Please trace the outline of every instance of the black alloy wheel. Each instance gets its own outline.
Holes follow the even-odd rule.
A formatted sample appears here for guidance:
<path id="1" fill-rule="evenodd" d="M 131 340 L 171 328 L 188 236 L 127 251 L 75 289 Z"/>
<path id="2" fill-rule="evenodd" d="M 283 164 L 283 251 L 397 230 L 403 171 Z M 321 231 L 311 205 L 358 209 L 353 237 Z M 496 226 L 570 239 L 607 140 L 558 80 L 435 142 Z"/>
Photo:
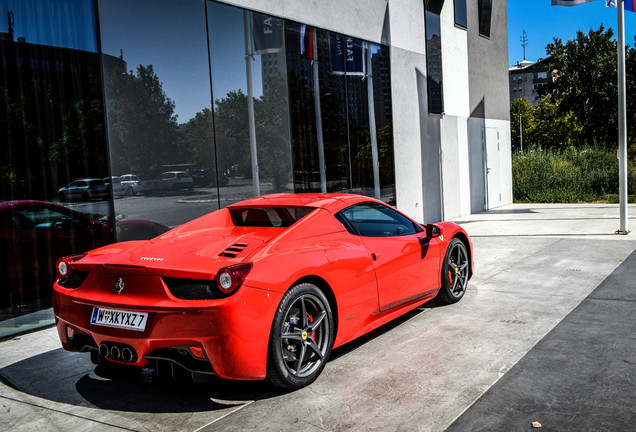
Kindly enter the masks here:
<path id="1" fill-rule="evenodd" d="M 282 299 L 275 316 L 270 335 L 267 372 L 267 380 L 274 386 L 287 389 L 297 389 L 308 385 L 316 379 L 324 367 L 329 357 L 333 345 L 334 331 L 333 316 L 329 302 L 322 291 L 313 284 L 303 283 L 291 288 Z"/>
<path id="2" fill-rule="evenodd" d="M 443 304 L 451 304 L 460 300 L 465 293 L 467 287 L 470 274 L 470 265 L 467 251 L 465 246 L 461 240 L 453 238 L 449 245 L 442 264 L 441 278 L 442 286 L 437 297 Z"/>

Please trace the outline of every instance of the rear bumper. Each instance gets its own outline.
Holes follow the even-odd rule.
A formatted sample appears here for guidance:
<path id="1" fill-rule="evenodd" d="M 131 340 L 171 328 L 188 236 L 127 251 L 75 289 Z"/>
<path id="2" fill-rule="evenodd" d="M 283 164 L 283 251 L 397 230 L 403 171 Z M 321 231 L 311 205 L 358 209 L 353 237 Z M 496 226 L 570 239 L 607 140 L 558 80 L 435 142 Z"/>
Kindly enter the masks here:
<path id="1" fill-rule="evenodd" d="M 202 347 L 211 370 L 200 370 L 227 379 L 264 379 L 266 374 L 267 351 L 271 324 L 282 294 L 243 286 L 232 296 L 221 300 L 201 301 L 201 306 L 194 306 L 192 301 L 173 301 L 169 305 L 163 302 L 161 307 L 144 306 L 93 301 L 79 296 L 77 290 L 67 289 L 55 284 L 53 297 L 56 325 L 62 345 L 69 351 L 93 350 L 103 344 L 109 346 L 130 346 L 134 351 L 134 362 L 127 362 L 136 366 L 145 366 L 149 360 L 174 356 L 179 360 L 178 354 L 187 354 L 187 347 L 194 345 Z M 134 312 L 149 312 L 145 331 L 124 329 L 91 324 L 90 319 L 94 307 L 112 308 Z M 183 361 L 188 362 L 188 358 L 183 357 Z M 188 370 L 193 368 L 183 364 Z"/>

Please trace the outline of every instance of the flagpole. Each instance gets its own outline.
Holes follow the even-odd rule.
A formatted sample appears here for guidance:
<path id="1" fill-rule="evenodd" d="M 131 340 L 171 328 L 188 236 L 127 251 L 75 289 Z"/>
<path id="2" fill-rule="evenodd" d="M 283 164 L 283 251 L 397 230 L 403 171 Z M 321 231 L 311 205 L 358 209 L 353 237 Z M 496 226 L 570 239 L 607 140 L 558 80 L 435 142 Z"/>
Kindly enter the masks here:
<path id="1" fill-rule="evenodd" d="M 617 0 L 617 51 L 618 73 L 618 121 L 619 149 L 618 153 L 619 159 L 619 190 L 620 212 L 620 228 L 615 233 L 625 235 L 630 232 L 628 228 L 627 202 L 628 198 L 627 175 L 627 153 L 626 144 L 627 140 L 626 121 L 626 101 L 625 54 L 624 17 L 624 0 Z"/>
<path id="2" fill-rule="evenodd" d="M 327 187 L 326 166 L 324 145 L 322 117 L 321 112 L 321 102 L 319 80 L 319 65 L 316 59 L 318 54 L 317 45 L 317 32 L 313 31 L 311 34 L 311 40 L 309 41 L 313 46 L 313 57 L 312 62 L 314 89 L 314 103 L 316 123 L 318 152 L 321 190 L 322 194 L 327 192 Z M 311 172 L 310 174 L 310 186 L 311 184 Z"/>
<path id="3" fill-rule="evenodd" d="M 248 126 L 249 130 L 250 149 L 253 181 L 254 196 L 260 196 L 259 171 L 255 132 L 255 119 L 253 97 L 252 68 L 251 66 L 252 58 L 252 54 L 249 30 L 250 17 L 248 11 L 244 11 L 245 52 L 247 87 Z"/>

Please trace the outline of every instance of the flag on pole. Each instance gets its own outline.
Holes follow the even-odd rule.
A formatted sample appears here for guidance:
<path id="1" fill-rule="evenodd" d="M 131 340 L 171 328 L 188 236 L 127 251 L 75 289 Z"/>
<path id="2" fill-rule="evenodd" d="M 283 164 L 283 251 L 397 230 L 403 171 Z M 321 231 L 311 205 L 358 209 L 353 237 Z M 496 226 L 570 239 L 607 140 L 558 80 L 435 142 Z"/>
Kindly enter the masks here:
<path id="1" fill-rule="evenodd" d="M 300 30 L 300 52 L 304 57 L 308 59 L 313 60 L 317 59 L 316 53 L 314 51 L 313 39 L 314 37 L 313 35 L 315 30 L 313 27 L 302 24 Z"/>
<path id="2" fill-rule="evenodd" d="M 584 3 L 594 1 L 596 0 L 552 0 L 551 3 L 552 6 L 556 5 L 565 6 L 575 6 Z"/>
<path id="3" fill-rule="evenodd" d="M 362 41 L 334 33 L 330 33 L 330 56 L 332 73 L 336 75 L 354 75 L 365 76 L 365 70 L 364 51 Z"/>
<path id="4" fill-rule="evenodd" d="M 626 10 L 634 12 L 634 0 L 624 0 L 624 10 Z M 606 0 L 606 6 L 616 8 L 617 6 L 616 4 L 616 0 Z"/>
<path id="5" fill-rule="evenodd" d="M 279 52 L 283 46 L 284 31 L 283 20 L 259 13 L 252 12 L 252 34 L 253 54 L 263 54 Z"/>

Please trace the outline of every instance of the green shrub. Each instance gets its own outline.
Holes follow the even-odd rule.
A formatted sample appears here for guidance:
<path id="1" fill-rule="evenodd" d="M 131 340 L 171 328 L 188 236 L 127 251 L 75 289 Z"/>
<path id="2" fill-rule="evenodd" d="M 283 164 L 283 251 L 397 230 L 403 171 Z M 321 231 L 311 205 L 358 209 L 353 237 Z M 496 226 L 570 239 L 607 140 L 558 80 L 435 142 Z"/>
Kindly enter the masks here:
<path id="1" fill-rule="evenodd" d="M 513 154 L 512 164 L 514 202 L 550 202 L 571 203 L 607 200 L 609 195 L 619 194 L 619 175 L 618 160 L 615 153 L 604 149 L 586 148 L 579 150 L 571 147 L 565 150 L 534 151 L 521 154 Z M 628 190 L 636 194 L 636 171 L 632 163 L 628 161 Z"/>

